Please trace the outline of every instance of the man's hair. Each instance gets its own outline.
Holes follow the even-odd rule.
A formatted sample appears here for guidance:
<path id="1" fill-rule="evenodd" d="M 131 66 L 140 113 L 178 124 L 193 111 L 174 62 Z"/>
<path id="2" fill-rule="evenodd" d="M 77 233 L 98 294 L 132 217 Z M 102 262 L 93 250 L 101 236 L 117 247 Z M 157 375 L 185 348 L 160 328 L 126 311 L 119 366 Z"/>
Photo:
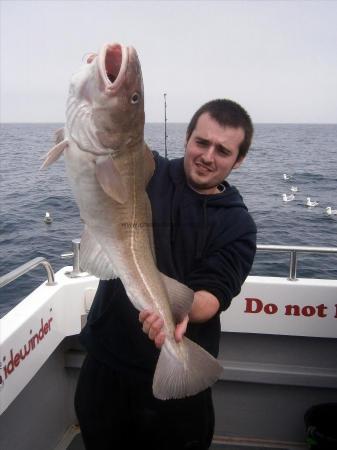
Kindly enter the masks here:
<path id="1" fill-rule="evenodd" d="M 244 108 L 243 108 L 237 103 L 228 99 L 217 99 L 208 102 L 201 106 L 194 114 L 187 128 L 186 139 L 186 143 L 190 139 L 191 135 L 197 124 L 198 119 L 202 114 L 207 113 L 220 125 L 224 127 L 229 126 L 235 128 L 241 127 L 244 131 L 245 138 L 239 147 L 238 159 L 245 157 L 250 146 L 254 130 L 251 118 Z"/>

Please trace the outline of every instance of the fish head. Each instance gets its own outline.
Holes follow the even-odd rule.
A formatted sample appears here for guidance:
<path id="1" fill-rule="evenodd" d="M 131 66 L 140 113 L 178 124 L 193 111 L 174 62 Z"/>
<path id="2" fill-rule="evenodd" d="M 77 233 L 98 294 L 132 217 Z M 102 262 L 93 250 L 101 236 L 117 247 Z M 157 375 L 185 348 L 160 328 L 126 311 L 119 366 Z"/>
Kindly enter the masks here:
<path id="1" fill-rule="evenodd" d="M 136 50 L 132 47 L 122 45 L 118 43 L 104 44 L 98 54 L 91 54 L 87 57 L 87 61 L 73 77 L 71 81 L 68 102 L 68 110 L 75 116 L 79 116 L 78 111 L 82 108 L 86 113 L 91 129 L 99 141 L 99 146 L 111 149 L 121 149 L 126 146 L 135 145 L 143 140 L 145 116 L 144 109 L 144 93 L 141 67 Z M 74 115 L 73 110 L 77 110 Z"/>

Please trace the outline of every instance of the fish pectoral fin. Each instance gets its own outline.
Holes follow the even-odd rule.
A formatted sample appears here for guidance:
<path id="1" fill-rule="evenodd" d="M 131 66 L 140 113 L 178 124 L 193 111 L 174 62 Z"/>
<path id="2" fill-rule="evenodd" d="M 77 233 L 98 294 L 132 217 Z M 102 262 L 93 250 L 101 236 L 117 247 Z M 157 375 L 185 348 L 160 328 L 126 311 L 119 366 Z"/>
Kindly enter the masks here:
<path id="1" fill-rule="evenodd" d="M 96 176 L 99 183 L 102 188 L 107 195 L 117 202 L 122 204 L 126 202 L 127 198 L 127 189 L 120 173 L 113 160 L 110 156 L 99 156 L 96 161 Z"/>
<path id="2" fill-rule="evenodd" d="M 113 279 L 117 277 L 115 273 L 114 269 L 110 261 L 103 250 L 100 244 L 94 236 L 93 232 L 90 231 L 86 225 L 83 233 L 81 238 L 80 251 L 80 265 L 81 269 L 103 280 Z"/>
<path id="3" fill-rule="evenodd" d="M 169 277 L 161 272 L 162 279 L 165 285 L 168 295 L 172 313 L 176 323 L 180 323 L 189 312 L 193 302 L 194 296 L 194 291 L 183 284 L 174 279 Z"/>
<path id="4" fill-rule="evenodd" d="M 67 139 L 63 140 L 55 145 L 52 149 L 51 148 L 45 157 L 44 156 L 45 159 L 40 169 L 41 170 L 48 167 L 58 159 L 69 144 Z"/>
<path id="5" fill-rule="evenodd" d="M 220 363 L 211 355 L 197 344 L 185 337 L 180 344 L 173 344 L 166 339 L 159 356 L 153 380 L 153 393 L 156 398 L 163 400 L 183 398 L 189 396 L 194 395 L 212 386 L 221 376 L 223 369 Z M 183 352 L 176 352 L 169 348 L 170 345 L 180 345 L 185 347 Z M 182 354 L 186 355 L 178 358 L 177 354 Z"/>
<path id="6" fill-rule="evenodd" d="M 149 147 L 145 143 L 143 151 L 144 157 L 144 174 L 145 186 L 146 186 L 152 177 L 155 170 L 155 163 L 154 158 L 152 152 Z"/>

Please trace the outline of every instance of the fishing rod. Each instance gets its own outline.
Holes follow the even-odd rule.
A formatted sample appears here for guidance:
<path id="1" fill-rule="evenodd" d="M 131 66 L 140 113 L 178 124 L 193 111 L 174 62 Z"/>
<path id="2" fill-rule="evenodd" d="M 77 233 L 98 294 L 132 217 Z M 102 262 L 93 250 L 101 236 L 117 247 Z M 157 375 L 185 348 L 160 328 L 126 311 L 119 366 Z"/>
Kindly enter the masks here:
<path id="1" fill-rule="evenodd" d="M 166 93 L 164 93 L 164 119 L 165 117 L 164 124 L 165 142 L 165 158 L 167 158 L 167 127 L 167 123 L 166 106 L 167 108 L 166 101 Z"/>

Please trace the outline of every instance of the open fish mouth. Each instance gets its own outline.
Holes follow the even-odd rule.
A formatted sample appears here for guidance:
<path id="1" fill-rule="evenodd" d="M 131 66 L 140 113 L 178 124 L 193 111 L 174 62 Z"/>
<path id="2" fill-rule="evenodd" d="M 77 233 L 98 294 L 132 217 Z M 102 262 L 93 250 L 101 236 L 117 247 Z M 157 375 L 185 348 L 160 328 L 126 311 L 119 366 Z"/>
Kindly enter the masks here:
<path id="1" fill-rule="evenodd" d="M 99 70 L 106 89 L 110 92 L 116 92 L 124 80 L 128 61 L 128 48 L 119 44 L 116 43 L 112 44 L 106 44 L 102 49 L 99 56 Z"/>

